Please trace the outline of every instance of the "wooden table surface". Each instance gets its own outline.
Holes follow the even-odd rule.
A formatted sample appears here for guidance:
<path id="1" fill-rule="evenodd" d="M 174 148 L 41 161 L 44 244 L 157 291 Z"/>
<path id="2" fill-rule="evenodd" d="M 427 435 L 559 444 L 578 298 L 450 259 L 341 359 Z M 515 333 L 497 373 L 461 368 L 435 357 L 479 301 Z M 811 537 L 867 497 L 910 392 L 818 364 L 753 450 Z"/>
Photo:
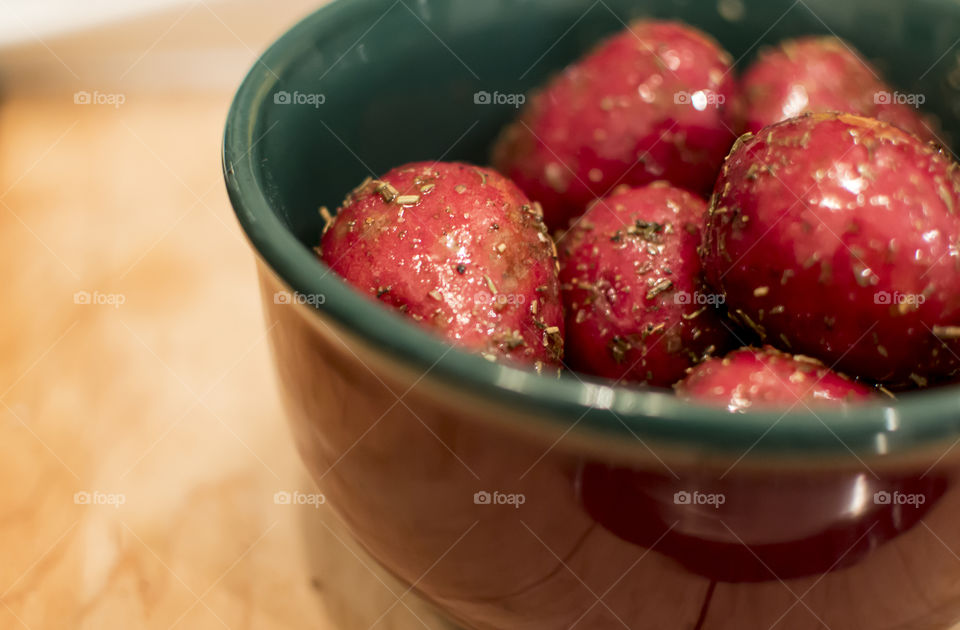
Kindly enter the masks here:
<path id="1" fill-rule="evenodd" d="M 199 96 L 128 93 L 122 107 L 74 105 L 71 93 L 36 97 L 8 94 L 0 113 L 0 353 L 0 628 L 232 628 L 336 628 L 340 630 L 440 627 L 433 618 L 398 585 L 373 569 L 371 561 L 348 546 L 337 517 L 322 506 L 277 504 L 275 492 L 316 492 L 298 462 L 277 399 L 251 254 L 230 209 L 220 174 L 220 136 L 230 93 Z"/>

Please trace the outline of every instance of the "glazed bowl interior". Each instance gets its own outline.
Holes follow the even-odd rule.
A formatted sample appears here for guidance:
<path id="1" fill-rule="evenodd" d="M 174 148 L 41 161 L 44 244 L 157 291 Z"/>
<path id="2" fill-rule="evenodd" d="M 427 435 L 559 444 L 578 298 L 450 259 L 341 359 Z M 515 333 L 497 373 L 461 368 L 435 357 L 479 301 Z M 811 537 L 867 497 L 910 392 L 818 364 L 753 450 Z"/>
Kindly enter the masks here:
<path id="1" fill-rule="evenodd" d="M 461 160 L 484 164 L 495 133 L 517 113 L 513 105 L 475 103 L 477 92 L 519 94 L 528 92 L 634 17 L 657 17 L 683 20 L 712 34 L 731 53 L 740 72 L 760 47 L 794 35 L 834 33 L 848 40 L 871 60 L 901 92 L 925 94 L 925 109 L 940 118 L 947 141 L 960 135 L 960 69 L 954 44 L 960 29 L 960 4 L 939 0 L 848 1 L 824 0 L 722 0 L 718 3 L 648 0 L 338 0 L 305 19 L 266 51 L 242 84 L 229 114 L 224 145 L 224 168 L 229 194 L 243 227 L 262 260 L 294 291 L 325 297 L 312 316 L 327 318 L 378 350 L 449 387 L 551 422 L 613 440 L 653 439 L 695 449 L 813 456 L 852 452 L 881 455 L 911 450 L 960 435 L 960 388 L 944 387 L 901 396 L 900 400 L 838 410 L 795 408 L 786 413 L 763 411 L 732 415 L 723 410 L 682 403 L 667 393 L 617 386 L 574 374 L 551 379 L 457 351 L 344 284 L 311 252 L 321 233 L 320 205 L 334 209 L 356 183 L 403 163 L 420 160 Z"/>

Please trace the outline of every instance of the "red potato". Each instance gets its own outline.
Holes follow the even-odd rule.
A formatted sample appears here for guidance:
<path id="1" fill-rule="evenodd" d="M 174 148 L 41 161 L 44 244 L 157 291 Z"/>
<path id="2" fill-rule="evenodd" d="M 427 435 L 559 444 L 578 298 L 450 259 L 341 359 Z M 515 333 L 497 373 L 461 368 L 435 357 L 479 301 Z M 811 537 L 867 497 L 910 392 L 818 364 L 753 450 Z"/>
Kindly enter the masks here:
<path id="1" fill-rule="evenodd" d="M 814 36 L 783 41 L 777 48 L 764 51 L 741 78 L 740 98 L 747 131 L 756 132 L 771 124 L 809 112 L 843 112 L 872 117 L 893 124 L 926 140 L 935 140 L 933 124 L 925 119 L 917 108 L 922 95 L 901 95 L 881 79 L 879 74 L 847 43 L 835 37 Z"/>
<path id="2" fill-rule="evenodd" d="M 351 193 L 325 229 L 320 248 L 321 257 L 330 268 L 364 293 L 400 311 L 453 344 L 495 358 L 537 365 L 558 364 L 562 356 L 563 328 L 555 248 L 544 227 L 540 210 L 511 182 L 492 170 L 459 163 L 423 163 L 410 164 L 391 170 L 379 180 L 367 180 Z"/>
<path id="3" fill-rule="evenodd" d="M 725 405 L 730 412 L 739 412 L 754 407 L 776 407 L 784 409 L 797 405 L 800 409 L 817 404 L 837 404 L 867 400 L 874 397 L 872 390 L 830 370 L 818 360 L 800 355 L 791 355 L 778 351 L 769 345 L 759 349 L 750 347 L 739 349 L 722 358 L 712 358 L 693 368 L 687 376 L 676 385 L 677 395 L 688 400 Z"/>
<path id="4" fill-rule="evenodd" d="M 690 193 L 661 182 L 641 188 L 627 189 L 592 205 L 581 220 L 560 243 L 560 277 L 566 316 L 566 364 L 572 369 L 609 378 L 666 387 L 683 377 L 685 370 L 716 350 L 724 351 L 730 337 L 715 308 L 719 297 L 705 292 L 697 252 L 707 203 Z"/>
<path id="5" fill-rule="evenodd" d="M 580 215 L 591 200 L 605 196 L 618 184 L 637 186 L 661 179 L 706 196 L 736 135 L 724 120 L 727 102 L 733 101 L 735 80 L 730 72 L 731 58 L 712 38 L 689 26 L 671 22 L 636 21 L 627 30 L 605 41 L 585 58 L 565 70 L 532 98 L 518 120 L 504 130 L 493 151 L 494 166 L 516 182 L 531 198 L 543 203 L 546 223 L 553 229 L 565 228 L 571 219 Z"/>
<path id="6" fill-rule="evenodd" d="M 900 129 L 875 120 L 844 114 L 812 114 L 773 125 L 754 136 L 742 136 L 726 161 L 709 210 L 701 253 L 708 283 L 725 294 L 729 313 L 766 340 L 788 350 L 822 358 L 844 372 L 896 387 L 923 385 L 960 374 L 960 167 L 941 152 Z"/>

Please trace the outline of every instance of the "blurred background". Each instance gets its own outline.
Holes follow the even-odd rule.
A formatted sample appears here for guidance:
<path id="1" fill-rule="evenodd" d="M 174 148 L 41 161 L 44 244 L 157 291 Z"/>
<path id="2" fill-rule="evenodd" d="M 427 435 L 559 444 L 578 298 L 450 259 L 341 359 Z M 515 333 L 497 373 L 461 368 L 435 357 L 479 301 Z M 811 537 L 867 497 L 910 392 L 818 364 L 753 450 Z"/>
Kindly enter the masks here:
<path id="1" fill-rule="evenodd" d="M 345 540 L 341 526 L 300 467 L 279 408 L 266 346 L 271 327 L 260 312 L 252 255 L 233 216 L 222 183 L 219 152 L 223 125 L 233 92 L 266 45 L 324 0 L 251 1 L 113 0 L 1 0 L 0 5 L 0 270 L 0 357 L 0 628 L 248 628 L 441 627 L 432 617 Z"/>

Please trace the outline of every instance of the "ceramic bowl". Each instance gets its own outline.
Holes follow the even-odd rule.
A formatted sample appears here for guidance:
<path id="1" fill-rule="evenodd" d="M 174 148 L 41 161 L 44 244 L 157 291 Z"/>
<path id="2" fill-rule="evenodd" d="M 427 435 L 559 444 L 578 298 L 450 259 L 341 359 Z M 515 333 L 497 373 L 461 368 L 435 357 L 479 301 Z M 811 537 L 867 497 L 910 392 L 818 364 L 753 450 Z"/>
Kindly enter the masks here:
<path id="1" fill-rule="evenodd" d="M 573 373 L 552 379 L 459 352 L 342 283 L 313 253 L 321 228 L 320 206 L 335 208 L 356 182 L 408 161 L 438 159 L 486 162 L 491 140 L 517 110 L 481 93 L 524 94 L 635 16 L 682 19 L 713 34 L 743 67 L 760 46 L 800 34 L 833 32 L 847 39 L 878 65 L 899 90 L 926 95 L 926 109 L 939 116 L 948 135 L 957 133 L 959 4 L 945 1 L 722 0 L 716 3 L 619 0 L 337 0 L 310 16 L 277 41 L 258 61 L 238 91 L 227 122 L 223 160 L 228 192 L 256 255 L 276 368 L 291 426 L 303 461 L 356 540 L 381 564 L 465 629 L 629 628 L 739 630 L 948 628 L 960 618 L 960 447 L 960 390 L 951 387 L 903 396 L 899 401 L 841 410 L 738 414 L 685 404 L 664 393 L 612 386 Z"/>

